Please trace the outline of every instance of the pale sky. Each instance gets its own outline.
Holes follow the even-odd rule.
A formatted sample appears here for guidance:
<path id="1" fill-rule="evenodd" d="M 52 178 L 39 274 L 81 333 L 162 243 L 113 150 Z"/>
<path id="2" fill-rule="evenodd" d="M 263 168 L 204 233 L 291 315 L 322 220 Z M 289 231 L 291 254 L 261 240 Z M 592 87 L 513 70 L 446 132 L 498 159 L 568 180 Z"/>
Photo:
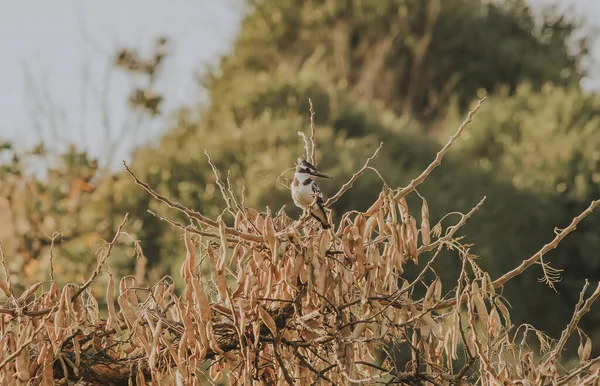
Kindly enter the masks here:
<path id="1" fill-rule="evenodd" d="M 178 106 L 197 103 L 203 96 L 194 79 L 194 73 L 202 70 L 204 64 L 216 60 L 219 54 L 226 52 L 235 36 L 241 15 L 241 0 L 181 0 L 174 2 L 159 0 L 109 0 L 95 1 L 63 0 L 41 1 L 24 0 L 20 1 L 0 0 L 0 110 L 0 140 L 12 139 L 21 147 L 36 144 L 41 136 L 49 142 L 65 145 L 72 143 L 85 146 L 95 155 L 111 150 L 117 163 L 126 158 L 131 147 L 158 135 L 167 124 L 163 121 L 138 121 L 129 119 L 125 103 L 132 86 L 132 79 L 117 70 L 106 72 L 116 48 L 124 46 L 149 50 L 153 39 L 160 34 L 171 38 L 170 55 L 156 88 L 166 96 L 165 109 L 169 111 Z M 528 0 L 534 8 L 550 4 L 574 4 L 578 11 L 587 16 L 590 24 L 600 27 L 600 0 Z M 121 140 L 116 140 L 116 134 L 127 127 L 128 137 Z M 600 77 L 594 77 L 589 83 L 591 87 L 600 89 Z M 112 144 L 105 141 L 107 126 L 111 132 Z M 108 122 L 102 119 L 102 110 L 110 112 Z M 595 48 L 595 57 L 600 59 L 600 41 Z"/>

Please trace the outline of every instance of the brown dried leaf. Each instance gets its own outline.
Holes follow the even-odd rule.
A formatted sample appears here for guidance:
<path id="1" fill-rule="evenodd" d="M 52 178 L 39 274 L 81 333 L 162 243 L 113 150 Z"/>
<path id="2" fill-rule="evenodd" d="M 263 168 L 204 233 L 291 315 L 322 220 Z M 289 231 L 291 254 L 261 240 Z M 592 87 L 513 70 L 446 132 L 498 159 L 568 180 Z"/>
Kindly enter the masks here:
<path id="1" fill-rule="evenodd" d="M 258 306 L 259 316 L 260 318 L 267 327 L 271 332 L 272 335 L 275 339 L 277 336 L 277 328 L 275 322 L 273 318 L 262 306 Z"/>
<path id="2" fill-rule="evenodd" d="M 211 312 L 209 303 L 208 298 L 204 290 L 203 284 L 199 282 L 199 280 L 193 277 L 192 281 L 192 285 L 194 289 L 196 297 L 197 303 L 200 313 L 200 318 L 202 322 L 207 323 L 210 319 Z"/>
<path id="3" fill-rule="evenodd" d="M 180 272 L 181 277 L 186 281 L 193 277 L 193 270 L 195 267 L 195 247 L 191 240 L 189 233 L 188 234 L 187 229 L 184 233 L 184 237 L 187 254 L 186 253 L 186 258 L 182 265 Z"/>
<path id="4" fill-rule="evenodd" d="M 378 199 L 372 204 L 366 212 L 364 212 L 364 215 L 368 217 L 372 216 L 378 212 L 381 208 L 384 200 L 384 191 L 382 190 L 379 195 Z"/>
<path id="5" fill-rule="evenodd" d="M 580 343 L 577 351 L 579 356 L 580 362 L 586 362 L 589 360 L 591 352 L 592 346 L 592 342 L 588 335 L 584 334 L 580 331 Z M 582 334 L 585 338 L 585 344 L 583 344 Z"/>
<path id="6" fill-rule="evenodd" d="M 422 200 L 422 209 L 421 213 L 422 217 L 421 230 L 422 243 L 426 246 L 431 243 L 430 231 L 429 214 L 429 210 L 427 202 L 424 197 Z"/>

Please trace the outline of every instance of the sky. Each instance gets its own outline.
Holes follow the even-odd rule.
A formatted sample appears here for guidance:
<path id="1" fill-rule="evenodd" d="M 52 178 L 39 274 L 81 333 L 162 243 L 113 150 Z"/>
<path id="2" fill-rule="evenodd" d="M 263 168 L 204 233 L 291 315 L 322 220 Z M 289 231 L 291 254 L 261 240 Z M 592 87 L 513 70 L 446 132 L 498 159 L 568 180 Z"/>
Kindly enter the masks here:
<path id="1" fill-rule="evenodd" d="M 180 0 L 176 3 L 162 0 L 118 0 L 84 1 L 77 0 L 21 1 L 0 0 L 0 118 L 0 141 L 11 140 L 19 147 L 34 146 L 41 139 L 63 149 L 72 143 L 85 147 L 95 156 L 111 158 L 114 165 L 127 158 L 132 147 L 157 137 L 168 124 L 168 114 L 160 119 L 142 120 L 132 116 L 125 103 L 132 87 L 144 81 L 133 78 L 110 66 L 115 50 L 122 47 L 138 48 L 142 52 L 150 52 L 152 40 L 159 35 L 170 37 L 169 56 L 156 87 L 165 97 L 165 110 L 169 111 L 179 106 L 195 104 L 204 97 L 193 77 L 209 63 L 215 63 L 220 54 L 226 53 L 237 33 L 241 15 L 241 0 Z M 589 23 L 600 28 L 600 0 L 528 0 L 535 10 L 554 4 L 564 7 L 573 7 L 580 15 L 589 15 Z M 586 81 L 587 88 L 600 89 L 600 75 Z M 595 46 L 594 55 L 600 64 L 600 42 Z"/>

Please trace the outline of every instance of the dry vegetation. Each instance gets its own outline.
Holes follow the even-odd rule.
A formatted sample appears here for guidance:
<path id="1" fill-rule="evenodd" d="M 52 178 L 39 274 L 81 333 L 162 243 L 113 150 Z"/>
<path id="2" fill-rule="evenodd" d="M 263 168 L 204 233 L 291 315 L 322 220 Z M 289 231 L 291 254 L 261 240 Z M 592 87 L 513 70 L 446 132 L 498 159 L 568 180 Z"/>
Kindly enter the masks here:
<path id="1" fill-rule="evenodd" d="M 553 340 L 528 325 L 512 326 L 506 301 L 495 290 L 537 262 L 541 264 L 548 285 L 553 285 L 557 274 L 541 259 L 600 204 L 597 200 L 565 229 L 558 230 L 555 239 L 512 271 L 493 281 L 481 268 L 456 233 L 483 204 L 484 199 L 450 226 L 430 223 L 427 202 L 423 197 L 419 218 L 413 217 L 405 199 L 427 178 L 471 120 L 482 99 L 428 168 L 406 187 L 394 190 L 384 186 L 376 202 L 365 212 L 344 213 L 334 230 L 324 231 L 306 214 L 298 220 L 290 219 L 284 211 L 261 213 L 247 206 L 213 167 L 229 212 L 236 220 L 230 227 L 220 218 L 210 219 L 163 196 L 142 181 L 126 166 L 136 183 L 161 202 L 186 214 L 195 226 L 161 218 L 182 229 L 188 254 L 180 270 L 185 286 L 180 294 L 169 277 L 150 287 L 139 287 L 133 275 L 121 278 L 115 295 L 115 278 L 104 268 L 112 248 L 124 234 L 127 215 L 113 238 L 99 254 L 97 266 L 86 283 L 58 288 L 51 273 L 49 285 L 38 283 L 15 295 L 6 265 L 0 287 L 8 299 L 0 310 L 0 385 L 87 384 L 91 385 L 166 384 L 192 385 L 222 381 L 232 384 L 330 384 L 529 385 L 598 384 L 600 359 L 591 359 L 591 341 L 576 325 L 600 294 L 600 285 L 586 298 L 587 282 L 572 319 L 558 340 Z M 444 248 L 458 253 L 462 268 L 453 288 L 443 288 L 434 271 L 435 259 Z M 110 277 L 106 291 L 107 319 L 102 319 L 97 300 L 91 295 L 90 286 L 101 273 Z M 579 363 L 566 370 L 561 361 L 566 341 L 577 331 L 580 338 Z M 370 166 L 380 148 L 326 205 L 334 204 Z M 420 274 L 412 281 L 403 279 L 403 268 L 410 262 L 423 267 Z M 309 143 L 306 156 L 315 161 L 316 146 L 314 124 Z M 529 347 L 530 338 L 538 340 L 539 352 Z M 209 268 L 210 277 L 201 273 Z"/>

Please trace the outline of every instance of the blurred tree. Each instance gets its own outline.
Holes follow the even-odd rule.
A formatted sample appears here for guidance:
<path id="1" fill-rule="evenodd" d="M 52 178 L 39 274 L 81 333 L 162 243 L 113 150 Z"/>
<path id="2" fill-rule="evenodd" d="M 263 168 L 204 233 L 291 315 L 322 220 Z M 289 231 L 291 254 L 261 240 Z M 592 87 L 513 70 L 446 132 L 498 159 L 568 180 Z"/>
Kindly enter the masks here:
<path id="1" fill-rule="evenodd" d="M 567 226 L 571 218 L 586 208 L 591 201 L 600 197 L 600 101 L 596 95 L 587 95 L 577 87 L 563 88 L 548 83 L 538 92 L 529 84 L 521 84 L 512 96 L 502 95 L 491 97 L 487 108 L 482 110 L 473 126 L 456 145 L 464 161 L 483 170 L 519 190 L 533 194 L 553 208 L 552 215 L 544 215 L 549 220 L 533 223 L 531 227 L 550 226 L 552 220 L 555 226 Z M 563 242 L 559 251 L 549 254 L 548 258 L 555 268 L 564 269 L 563 281 L 557 284 L 557 288 L 570 302 L 577 301 L 582 282 L 587 278 L 600 278 L 600 263 L 598 259 L 600 218 L 594 215 L 580 225 L 577 232 Z M 500 260 L 493 263 L 497 272 L 504 269 L 507 265 Z M 593 323 L 597 323 L 599 317 L 597 313 Z M 548 231 L 548 240 L 552 234 Z"/>
<path id="2" fill-rule="evenodd" d="M 329 89 L 342 89 L 355 101 L 375 101 L 397 113 L 413 114 L 419 118 L 433 119 L 455 96 L 463 109 L 481 88 L 491 93 L 499 86 L 507 86 L 513 91 L 522 81 L 530 81 L 537 89 L 549 80 L 561 85 L 577 84 L 584 74 L 580 60 L 587 54 L 589 45 L 586 39 L 575 40 L 574 32 L 578 24 L 565 17 L 547 14 L 536 20 L 523 0 L 490 1 L 476 0 L 402 0 L 382 1 L 376 0 L 344 1 L 258 0 L 248 1 L 249 11 L 243 22 L 232 53 L 223 58 L 218 69 L 202 78 L 212 101 L 233 105 L 247 96 L 245 83 L 249 75 L 268 78 L 275 72 L 284 69 L 291 75 L 306 67 L 328 73 Z M 257 105 L 245 114 L 260 113 L 265 105 Z M 271 103 L 279 104 L 281 100 L 271 99 Z"/>
<path id="3" fill-rule="evenodd" d="M 287 190 L 264 175 L 274 178 L 293 166 L 295 159 L 305 152 L 296 131 L 309 131 L 308 97 L 314 101 L 319 144 L 319 159 L 324 170 L 337 178 L 321 187 L 329 196 L 359 167 L 381 140 L 386 144 L 376 164 L 389 185 L 394 187 L 410 182 L 433 158 L 441 143 L 434 137 L 423 134 L 443 125 L 454 130 L 459 123 L 451 117 L 443 121 L 441 112 L 455 108 L 461 113 L 480 88 L 506 94 L 508 99 L 520 90 L 519 83 L 528 81 L 533 92 L 540 90 L 547 81 L 574 88 L 584 73 L 579 64 L 588 44 L 580 40 L 581 48 L 574 55 L 567 49 L 575 26 L 564 18 L 544 18 L 538 24 L 522 1 L 487 2 L 471 0 L 423 1 L 297 2 L 253 1 L 232 52 L 221 59 L 219 66 L 200 77 L 210 97 L 210 105 L 180 110 L 176 122 L 156 146 L 138 150 L 133 158 L 132 169 L 159 191 L 207 215 L 216 216 L 226 207 L 203 150 L 207 149 L 222 172 L 230 169 L 232 186 L 239 195 L 245 185 L 244 199 L 251 205 L 275 210 L 290 202 Z M 463 154 L 450 158 L 422 188 L 430 199 L 432 214 L 455 210 L 466 211 L 485 195 L 489 196 L 483 211 L 470 224 L 474 253 L 482 255 L 495 272 L 512 267 L 552 237 L 553 227 L 569 216 L 548 197 L 533 191 L 525 191 L 483 169 Z M 167 213 L 132 185 L 123 195 L 121 210 L 140 214 L 139 236 L 151 266 L 177 270 L 179 262 L 168 257 L 184 255 L 177 235 L 144 210 L 148 207 L 159 213 Z M 334 208 L 336 213 L 352 209 L 365 210 L 372 201 L 373 186 L 383 183 L 374 173 L 364 177 Z M 539 301 L 553 292 L 535 281 L 537 273 L 530 273 L 520 283 L 519 291 L 525 288 L 537 295 L 536 305 L 514 296 L 517 319 L 537 306 Z M 550 331 L 563 325 L 571 310 L 559 307 L 555 320 L 534 320 Z M 444 261 L 444 270 L 455 270 L 458 262 Z M 290 215 L 299 215 L 298 209 L 288 205 Z M 439 141 L 448 139 L 444 132 Z"/>

